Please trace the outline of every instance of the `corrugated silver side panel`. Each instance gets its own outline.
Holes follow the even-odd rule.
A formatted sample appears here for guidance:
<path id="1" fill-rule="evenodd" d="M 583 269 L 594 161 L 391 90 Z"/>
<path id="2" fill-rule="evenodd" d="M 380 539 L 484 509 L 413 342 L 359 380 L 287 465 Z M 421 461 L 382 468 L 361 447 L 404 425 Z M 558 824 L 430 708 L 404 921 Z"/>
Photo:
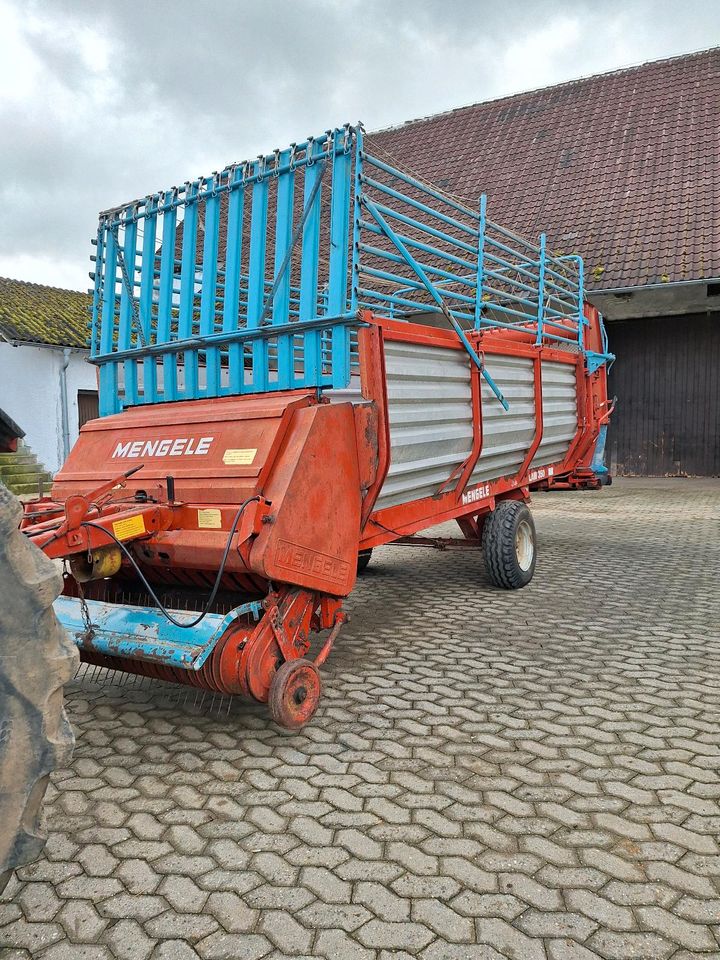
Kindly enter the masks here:
<path id="1" fill-rule="evenodd" d="M 324 390 L 322 395 L 334 403 L 344 402 L 361 403 L 363 400 L 361 393 L 361 380 L 359 375 L 352 375 L 348 387 L 341 389 Z"/>
<path id="2" fill-rule="evenodd" d="M 532 359 L 492 354 L 485 357 L 486 367 L 510 405 L 506 412 L 484 379 L 482 385 L 483 450 L 468 483 L 476 483 L 514 474 L 522 464 L 535 435 L 534 380 Z"/>
<path id="3" fill-rule="evenodd" d="M 537 467 L 562 461 L 567 453 L 571 441 L 577 431 L 577 390 L 575 365 L 552 361 L 542 361 L 543 408 L 543 438 L 532 464 Z"/>
<path id="4" fill-rule="evenodd" d="M 472 415 L 469 361 L 465 353 L 458 350 L 387 340 L 385 344 L 385 354 L 391 451 L 390 468 L 375 507 L 380 509 L 433 495 L 452 473 L 469 455 L 472 445 Z"/>

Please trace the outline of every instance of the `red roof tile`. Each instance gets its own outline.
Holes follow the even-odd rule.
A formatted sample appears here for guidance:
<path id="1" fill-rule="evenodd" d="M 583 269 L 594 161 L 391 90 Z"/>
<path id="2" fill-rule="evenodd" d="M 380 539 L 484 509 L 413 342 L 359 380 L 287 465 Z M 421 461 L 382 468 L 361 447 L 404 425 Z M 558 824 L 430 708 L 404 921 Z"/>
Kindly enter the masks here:
<path id="1" fill-rule="evenodd" d="M 720 47 L 466 107 L 368 135 L 368 150 L 452 195 L 474 202 L 484 190 L 488 195 L 488 215 L 495 221 L 530 236 L 546 230 L 551 250 L 583 254 L 590 290 L 720 277 Z"/>

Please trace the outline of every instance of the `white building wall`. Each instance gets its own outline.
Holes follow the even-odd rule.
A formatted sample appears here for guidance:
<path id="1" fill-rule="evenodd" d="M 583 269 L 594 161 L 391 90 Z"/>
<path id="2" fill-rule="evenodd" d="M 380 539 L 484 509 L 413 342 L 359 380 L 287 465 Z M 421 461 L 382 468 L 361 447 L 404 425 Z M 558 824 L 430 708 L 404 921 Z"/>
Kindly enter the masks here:
<path id="1" fill-rule="evenodd" d="M 0 407 L 26 432 L 25 441 L 49 471 L 55 473 L 63 463 L 63 441 L 61 387 L 61 370 L 64 360 L 62 347 L 54 348 L 25 345 L 15 346 L 0 341 Z M 67 370 L 68 421 L 71 448 L 78 436 L 78 410 L 77 395 L 79 390 L 97 390 L 96 368 L 87 362 L 88 351 L 72 349 Z"/>

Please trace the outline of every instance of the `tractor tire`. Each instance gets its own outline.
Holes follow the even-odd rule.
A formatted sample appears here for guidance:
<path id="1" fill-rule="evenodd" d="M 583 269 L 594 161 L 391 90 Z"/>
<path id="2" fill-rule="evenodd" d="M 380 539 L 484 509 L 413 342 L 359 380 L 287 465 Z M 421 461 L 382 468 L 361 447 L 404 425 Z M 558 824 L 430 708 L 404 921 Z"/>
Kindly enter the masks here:
<path id="1" fill-rule="evenodd" d="M 535 525 L 530 511 L 524 502 L 513 500 L 506 500 L 500 502 L 486 518 L 483 529 L 482 544 L 487 575 L 491 583 L 497 587 L 505 589 L 518 589 L 527 585 L 532 579 L 536 565 L 537 547 Z"/>
<path id="2" fill-rule="evenodd" d="M 365 571 L 369 564 L 372 556 L 372 548 L 360 551 L 358 555 L 357 566 L 357 573 L 358 575 Z"/>
<path id="3" fill-rule="evenodd" d="M 78 651 L 56 619 L 51 605 L 62 589 L 62 577 L 56 566 L 18 530 L 23 509 L 17 499 L 0 482 L 0 682 L 0 893 L 15 869 L 36 859 L 42 854 L 47 836 L 41 824 L 42 805 L 51 771 L 70 762 L 75 738 L 64 710 L 63 687 L 75 674 L 79 660 Z"/>

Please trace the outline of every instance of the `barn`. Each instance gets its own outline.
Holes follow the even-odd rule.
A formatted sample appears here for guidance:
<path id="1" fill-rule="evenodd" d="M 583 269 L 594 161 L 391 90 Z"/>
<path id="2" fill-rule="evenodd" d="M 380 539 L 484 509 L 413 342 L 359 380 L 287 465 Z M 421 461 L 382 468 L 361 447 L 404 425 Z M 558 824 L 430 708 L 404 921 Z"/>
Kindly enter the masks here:
<path id="1" fill-rule="evenodd" d="M 619 399 L 608 440 L 608 455 L 615 473 L 712 476 L 720 474 L 720 47 L 633 67 L 453 110 L 369 135 L 372 152 L 463 201 L 477 204 L 480 191 L 488 193 L 488 215 L 525 235 L 547 234 L 549 248 L 556 252 L 582 254 L 585 260 L 587 295 L 608 320 L 610 347 L 618 358 L 611 371 L 610 389 Z"/>
<path id="2" fill-rule="evenodd" d="M 78 436 L 80 425 L 98 414 L 96 369 L 88 363 L 87 332 L 89 297 L 84 293 L 0 277 L 0 424 L 5 424 L 5 434 L 20 441 L 0 454 L 0 480 L 18 494 L 35 494 L 43 482 L 47 491 L 50 476 L 58 470 Z"/>

